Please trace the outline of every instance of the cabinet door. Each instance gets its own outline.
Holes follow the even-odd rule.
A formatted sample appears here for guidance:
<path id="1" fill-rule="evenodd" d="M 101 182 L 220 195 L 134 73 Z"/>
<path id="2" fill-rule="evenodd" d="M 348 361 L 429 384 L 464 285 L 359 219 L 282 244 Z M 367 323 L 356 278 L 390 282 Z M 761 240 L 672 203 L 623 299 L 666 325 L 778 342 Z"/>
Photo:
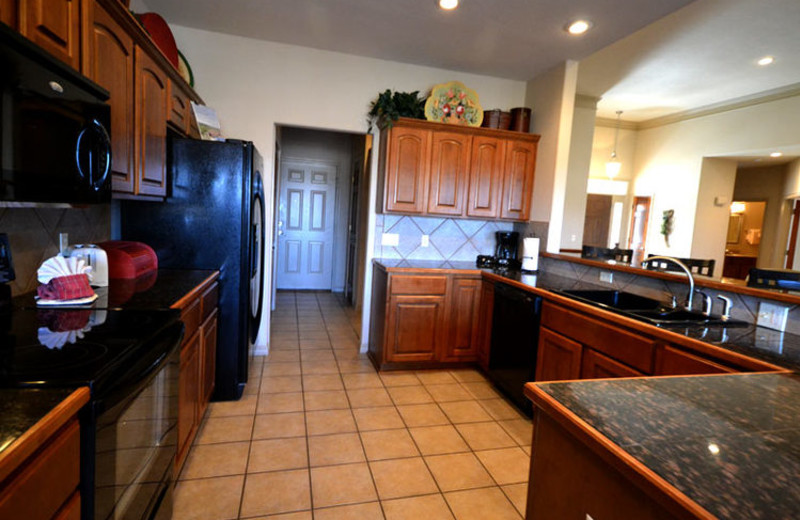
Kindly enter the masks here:
<path id="1" fill-rule="evenodd" d="M 432 143 L 427 211 L 430 214 L 462 216 L 465 212 L 465 208 L 468 180 L 468 168 L 470 156 L 470 148 L 471 136 L 463 134 L 446 132 L 434 132 L 431 139 Z"/>
<path id="2" fill-rule="evenodd" d="M 613 359 L 587 348 L 583 350 L 581 373 L 581 379 L 599 379 L 625 377 L 642 377 L 644 374 Z"/>
<path id="3" fill-rule="evenodd" d="M 537 144 L 533 142 L 509 140 L 506 145 L 506 153 L 503 174 L 503 193 L 500 219 L 527 220 L 530 214 L 530 210 L 533 187 Z"/>
<path id="4" fill-rule="evenodd" d="M 201 360 L 199 355 L 201 338 L 201 333 L 196 333 L 182 346 L 180 357 L 180 367 L 178 391 L 178 442 L 176 471 L 179 471 L 185 457 L 191 444 L 194 430 L 198 420 L 200 364 Z"/>
<path id="5" fill-rule="evenodd" d="M 481 366 L 484 370 L 488 370 L 491 341 L 493 309 L 494 305 L 494 284 L 484 280 L 482 283 L 479 317 L 478 336 L 478 359 Z"/>
<path id="6" fill-rule="evenodd" d="M 84 37 L 84 50 L 83 73 L 97 83 L 109 91 L 110 119 L 110 130 L 112 142 L 112 188 L 115 193 L 134 193 L 134 144 L 135 140 L 134 123 L 134 43 L 132 38 L 108 13 L 98 2 L 87 2 L 87 22 Z"/>
<path id="7" fill-rule="evenodd" d="M 581 369 L 582 345 L 541 326 L 538 347 L 536 377 L 536 381 L 554 381 L 579 379 L 581 375 Z"/>
<path id="8" fill-rule="evenodd" d="M 180 87 L 176 85 L 174 81 L 168 79 L 168 115 L 170 124 L 183 135 L 188 135 L 190 128 L 190 119 L 191 107 L 189 98 Z"/>
<path id="9" fill-rule="evenodd" d="M 136 137 L 136 167 L 135 194 L 161 196 L 166 196 L 166 133 L 167 111 L 167 81 L 164 73 L 149 55 L 141 47 L 136 47 Z"/>
<path id="10" fill-rule="evenodd" d="M 454 277 L 453 280 L 447 315 L 447 333 L 444 341 L 445 349 L 440 361 L 475 361 L 478 355 L 479 335 L 479 326 L 481 295 L 481 280 L 477 278 Z"/>
<path id="11" fill-rule="evenodd" d="M 0 0 L 0 22 L 4 23 L 13 29 L 17 30 L 18 11 L 17 0 Z"/>
<path id="12" fill-rule="evenodd" d="M 444 319 L 445 295 L 397 295 L 390 297 L 387 322 L 385 357 L 388 362 L 409 362 L 432 361 L 436 359 L 442 339 L 442 327 Z"/>
<path id="13" fill-rule="evenodd" d="M 19 13 L 19 30 L 24 36 L 76 70 L 80 70 L 80 0 L 20 0 L 18 5 Z"/>
<path id="14" fill-rule="evenodd" d="M 499 208 L 501 200 L 503 183 L 502 179 L 503 165 L 505 158 L 505 141 L 497 138 L 481 136 L 475 136 L 472 141 L 469 180 L 469 191 L 467 211 L 467 216 L 486 218 L 497 218 L 500 212 Z"/>
<path id="15" fill-rule="evenodd" d="M 202 359 L 200 385 L 200 394 L 201 410 L 200 415 L 202 416 L 205 406 L 209 401 L 215 385 L 215 374 L 218 324 L 216 308 L 201 327 L 202 341 Z"/>
<path id="16" fill-rule="evenodd" d="M 698 374 L 731 373 L 736 372 L 737 370 L 675 348 L 668 346 L 663 346 L 657 350 L 654 375 L 689 375 Z"/>
<path id="17" fill-rule="evenodd" d="M 384 211 L 389 212 L 394 212 L 422 214 L 425 209 L 425 193 L 428 176 L 428 170 L 430 162 L 430 143 L 431 135 L 430 131 L 413 128 L 407 128 L 397 125 L 388 131 L 387 135 L 388 143 L 385 178 L 385 202 Z"/>

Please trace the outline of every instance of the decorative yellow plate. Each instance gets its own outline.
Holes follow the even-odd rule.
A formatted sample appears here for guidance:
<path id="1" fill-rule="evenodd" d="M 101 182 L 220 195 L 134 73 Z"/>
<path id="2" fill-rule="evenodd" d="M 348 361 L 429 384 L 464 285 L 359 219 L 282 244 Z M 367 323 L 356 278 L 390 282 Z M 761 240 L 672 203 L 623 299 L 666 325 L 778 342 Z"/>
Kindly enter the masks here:
<path id="1" fill-rule="evenodd" d="M 425 105 L 426 120 L 458 125 L 479 127 L 483 119 L 483 111 L 479 103 L 477 93 L 456 80 L 446 83 L 434 86 Z"/>

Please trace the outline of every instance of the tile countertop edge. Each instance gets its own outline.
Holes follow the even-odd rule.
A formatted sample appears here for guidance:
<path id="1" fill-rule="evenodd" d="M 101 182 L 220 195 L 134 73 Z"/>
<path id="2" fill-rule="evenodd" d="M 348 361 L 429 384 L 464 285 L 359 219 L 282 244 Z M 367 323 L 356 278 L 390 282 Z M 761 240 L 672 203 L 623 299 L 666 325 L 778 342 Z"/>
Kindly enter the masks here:
<path id="1" fill-rule="evenodd" d="M 525 396 L 532 401 L 536 409 L 546 414 L 561 427 L 639 489 L 677 518 L 712 520 L 717 518 L 678 489 L 597 430 L 564 405 L 538 387 L 536 383 L 529 382 L 524 386 Z M 720 374 L 700 377 L 723 377 L 728 374 Z"/>
<path id="2" fill-rule="evenodd" d="M 80 387 L 74 391 L 66 398 L 42 417 L 7 447 L 0 452 L 0 482 L 2 482 L 33 454 L 60 429 L 88 402 L 90 393 L 88 387 Z"/>

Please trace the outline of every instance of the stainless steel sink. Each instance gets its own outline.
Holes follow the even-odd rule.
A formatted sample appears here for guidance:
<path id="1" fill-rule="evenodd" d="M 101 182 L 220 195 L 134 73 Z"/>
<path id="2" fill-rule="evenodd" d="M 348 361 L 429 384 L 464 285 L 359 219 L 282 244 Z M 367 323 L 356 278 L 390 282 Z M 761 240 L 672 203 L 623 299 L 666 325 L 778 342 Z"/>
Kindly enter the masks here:
<path id="1" fill-rule="evenodd" d="M 709 326 L 742 327 L 749 326 L 749 323 L 740 320 L 724 319 L 718 315 L 706 315 L 700 312 L 672 308 L 665 306 L 657 300 L 622 291 L 612 290 L 560 290 L 555 292 L 568 297 L 618 313 L 659 327 L 680 326 Z"/>

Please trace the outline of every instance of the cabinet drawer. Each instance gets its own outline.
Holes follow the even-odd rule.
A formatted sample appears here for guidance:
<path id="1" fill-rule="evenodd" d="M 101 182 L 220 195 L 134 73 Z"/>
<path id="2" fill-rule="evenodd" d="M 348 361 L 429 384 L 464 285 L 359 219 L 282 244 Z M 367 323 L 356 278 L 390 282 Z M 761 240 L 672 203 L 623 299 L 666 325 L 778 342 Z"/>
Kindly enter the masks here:
<path id="1" fill-rule="evenodd" d="M 45 447 L 39 454 L 34 456 L 10 482 L 3 483 L 0 495 L 0 518 L 8 519 L 47 520 L 53 517 L 67 500 L 72 496 L 79 484 L 80 473 L 79 464 L 80 438 L 78 422 L 73 420 L 64 430 L 46 443 Z"/>
<path id="2" fill-rule="evenodd" d="M 669 346 L 665 346 L 658 351 L 657 357 L 655 375 L 687 375 L 700 374 L 729 373 L 738 372 L 735 369 L 716 363 L 712 361 Z"/>
<path id="3" fill-rule="evenodd" d="M 597 352 L 591 349 L 585 349 L 583 353 L 581 372 L 581 379 L 602 379 L 626 377 L 642 377 L 644 374 L 627 366 L 611 358 Z"/>
<path id="4" fill-rule="evenodd" d="M 634 334 L 606 323 L 558 306 L 546 301 L 543 306 L 542 325 L 547 327 L 628 365 L 646 374 L 651 374 L 653 369 L 655 342 L 651 339 Z"/>
<path id="5" fill-rule="evenodd" d="M 446 293 L 447 283 L 447 276 L 427 276 L 405 275 L 395 275 L 390 277 L 390 294 L 396 295 L 397 294 L 442 295 Z"/>
<path id="6" fill-rule="evenodd" d="M 219 284 L 215 281 L 201 296 L 201 314 L 204 321 L 217 307 L 218 305 Z"/>
<path id="7" fill-rule="evenodd" d="M 202 322 L 202 317 L 201 298 L 196 298 L 181 312 L 181 319 L 183 322 L 185 327 L 184 338 L 184 342 L 191 338 Z"/>

